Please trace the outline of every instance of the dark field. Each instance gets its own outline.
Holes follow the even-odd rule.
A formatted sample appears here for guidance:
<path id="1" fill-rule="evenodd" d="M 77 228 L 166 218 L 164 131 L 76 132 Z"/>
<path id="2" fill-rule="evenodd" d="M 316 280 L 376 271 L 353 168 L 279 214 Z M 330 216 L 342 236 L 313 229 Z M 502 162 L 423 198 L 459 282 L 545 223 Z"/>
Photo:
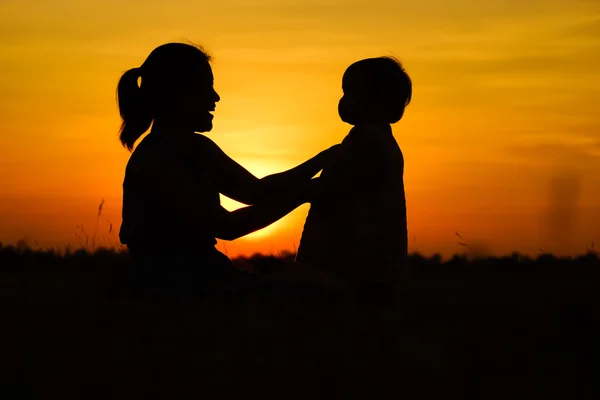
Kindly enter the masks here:
<path id="1" fill-rule="evenodd" d="M 381 289 L 353 291 L 308 281 L 299 275 L 289 254 L 278 258 L 258 256 L 235 262 L 266 277 L 258 288 L 233 292 L 218 292 L 191 299 L 145 297 L 128 286 L 128 254 L 101 250 L 92 255 L 81 251 L 65 256 L 0 246 L 1 375 L 2 399 L 31 398 L 224 398 L 436 398 L 487 399 L 528 398 L 598 399 L 600 395 L 595 383 L 600 379 L 600 295 L 600 261 L 594 252 L 574 259 L 557 259 L 547 254 L 531 260 L 520 256 L 474 260 L 458 257 L 443 263 L 438 257 L 426 258 L 414 254 L 410 259 L 411 277 L 391 291 Z"/>

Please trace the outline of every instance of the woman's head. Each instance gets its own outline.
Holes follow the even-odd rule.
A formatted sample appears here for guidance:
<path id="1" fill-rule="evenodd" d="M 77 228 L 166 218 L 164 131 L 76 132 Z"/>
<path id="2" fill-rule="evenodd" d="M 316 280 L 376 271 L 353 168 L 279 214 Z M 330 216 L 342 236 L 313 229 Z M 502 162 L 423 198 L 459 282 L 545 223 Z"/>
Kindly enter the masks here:
<path id="1" fill-rule="evenodd" d="M 399 61 L 391 57 L 381 57 L 361 60 L 351 65 L 344 74 L 342 81 L 343 96 L 340 100 L 338 108 L 339 114 L 343 121 L 353 125 L 364 123 L 397 123 L 402 117 L 406 106 L 410 103 L 412 95 L 412 83 L 410 78 Z"/>
<path id="2" fill-rule="evenodd" d="M 213 74 L 209 63 L 210 57 L 201 48 L 181 43 L 169 43 L 155 48 L 140 67 L 131 69 L 124 73 L 119 82 L 117 89 L 118 106 L 122 119 L 120 134 L 120 140 L 127 149 L 131 150 L 138 138 L 146 132 L 154 121 L 161 120 L 166 126 L 170 123 L 194 132 L 204 132 L 212 130 L 212 116 L 209 111 L 214 111 L 216 104 L 220 99 L 213 87 Z"/>

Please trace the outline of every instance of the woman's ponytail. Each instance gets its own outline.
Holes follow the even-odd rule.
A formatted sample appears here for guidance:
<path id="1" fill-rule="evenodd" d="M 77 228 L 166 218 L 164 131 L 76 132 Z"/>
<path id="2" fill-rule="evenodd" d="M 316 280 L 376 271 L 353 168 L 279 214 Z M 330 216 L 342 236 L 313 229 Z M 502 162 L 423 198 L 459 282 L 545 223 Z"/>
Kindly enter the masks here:
<path id="1" fill-rule="evenodd" d="M 141 76 L 141 72 L 140 68 L 134 68 L 125 72 L 120 79 L 117 88 L 117 100 L 120 114 L 122 119 L 122 123 L 119 134 L 120 142 L 131 152 L 135 143 L 151 126 L 153 119 L 152 113 L 138 82 Z"/>

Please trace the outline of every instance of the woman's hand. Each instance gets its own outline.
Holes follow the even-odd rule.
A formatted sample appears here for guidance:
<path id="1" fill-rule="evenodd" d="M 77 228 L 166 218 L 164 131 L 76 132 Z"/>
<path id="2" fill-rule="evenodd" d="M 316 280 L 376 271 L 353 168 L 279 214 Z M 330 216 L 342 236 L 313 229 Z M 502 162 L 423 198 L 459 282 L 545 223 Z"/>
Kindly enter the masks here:
<path id="1" fill-rule="evenodd" d="M 338 155 L 340 150 L 339 151 L 340 144 L 336 144 L 325 150 L 320 153 L 319 155 L 321 159 L 322 165 L 322 169 L 326 168 L 330 165 L 333 164 Z"/>
<path id="2" fill-rule="evenodd" d="M 323 187 L 323 179 L 318 177 L 310 180 L 307 185 L 303 197 L 307 202 L 312 203 L 319 200 L 323 193 L 324 192 Z"/>

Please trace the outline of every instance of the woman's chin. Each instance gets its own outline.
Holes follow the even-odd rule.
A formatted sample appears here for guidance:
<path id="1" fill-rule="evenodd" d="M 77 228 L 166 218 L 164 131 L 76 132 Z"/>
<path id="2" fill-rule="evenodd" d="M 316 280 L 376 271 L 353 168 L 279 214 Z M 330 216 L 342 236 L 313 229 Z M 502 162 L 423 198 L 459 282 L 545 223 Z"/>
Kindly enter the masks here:
<path id="1" fill-rule="evenodd" d="M 195 130 L 197 132 L 206 132 L 211 131 L 213 127 L 212 120 L 206 120 L 197 124 L 197 126 Z"/>

